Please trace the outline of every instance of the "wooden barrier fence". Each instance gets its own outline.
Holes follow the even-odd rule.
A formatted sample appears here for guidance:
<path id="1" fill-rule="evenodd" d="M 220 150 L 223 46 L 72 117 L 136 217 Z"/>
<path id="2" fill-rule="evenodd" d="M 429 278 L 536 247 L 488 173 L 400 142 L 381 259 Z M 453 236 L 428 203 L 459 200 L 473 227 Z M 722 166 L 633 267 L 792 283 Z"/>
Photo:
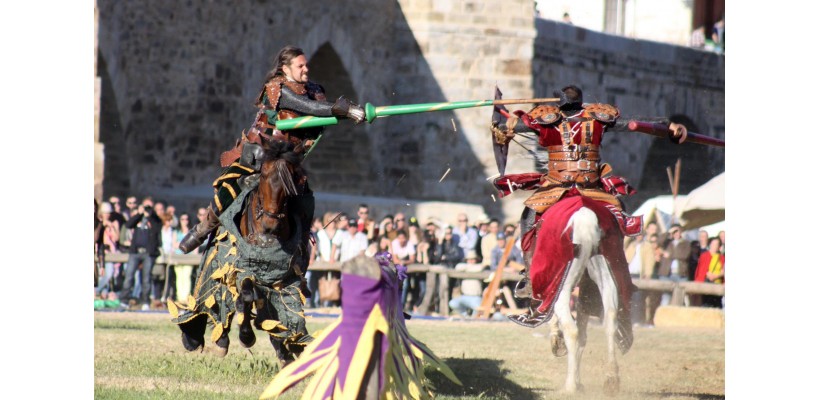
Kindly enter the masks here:
<path id="1" fill-rule="evenodd" d="M 421 304 L 418 308 L 418 312 L 425 314 L 429 312 L 433 298 L 434 292 L 438 292 L 439 304 L 439 310 L 449 310 L 450 279 L 474 279 L 487 280 L 491 275 L 492 271 L 472 272 L 456 271 L 441 265 L 409 264 L 407 274 L 426 273 L 427 290 Z M 683 306 L 685 296 L 689 294 L 724 296 L 726 286 L 719 284 L 696 282 L 679 282 L 650 279 L 633 279 L 633 283 L 642 291 L 668 292 L 672 293 L 670 305 Z M 201 254 L 189 254 L 185 255 L 173 254 L 158 256 L 155 262 L 159 264 L 174 265 L 199 265 L 201 258 Z M 341 263 L 329 263 L 321 261 L 316 261 L 309 267 L 309 271 L 340 271 Z M 128 253 L 106 253 L 105 262 L 118 262 L 125 263 L 128 259 Z M 521 279 L 521 275 L 514 272 L 503 272 L 502 281 L 507 282 L 516 282 Z M 512 303 L 508 299 L 508 304 Z"/>

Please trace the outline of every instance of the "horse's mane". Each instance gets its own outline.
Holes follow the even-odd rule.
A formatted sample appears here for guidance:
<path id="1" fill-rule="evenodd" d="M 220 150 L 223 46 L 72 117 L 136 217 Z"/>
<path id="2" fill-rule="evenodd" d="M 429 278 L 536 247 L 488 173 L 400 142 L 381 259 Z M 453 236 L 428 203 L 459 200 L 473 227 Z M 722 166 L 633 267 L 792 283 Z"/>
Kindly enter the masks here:
<path id="1" fill-rule="evenodd" d="M 263 162 L 274 160 L 277 164 L 277 173 L 285 188 L 287 195 L 294 195 L 298 194 L 297 188 L 293 179 L 293 174 L 290 174 L 285 163 L 290 164 L 294 167 L 294 174 L 301 174 L 301 156 L 294 151 L 295 147 L 294 144 L 285 141 L 272 140 L 263 141 Z"/>

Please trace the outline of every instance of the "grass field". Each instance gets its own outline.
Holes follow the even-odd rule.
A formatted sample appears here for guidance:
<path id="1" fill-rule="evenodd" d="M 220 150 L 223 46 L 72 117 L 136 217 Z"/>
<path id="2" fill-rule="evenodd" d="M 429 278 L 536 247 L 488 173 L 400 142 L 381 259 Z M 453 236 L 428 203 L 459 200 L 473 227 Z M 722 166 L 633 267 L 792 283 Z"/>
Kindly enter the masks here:
<path id="1" fill-rule="evenodd" d="M 187 353 L 181 345 L 179 330 L 166 313 L 112 312 L 94 312 L 94 377 L 95 399 L 257 399 L 279 369 L 272 348 L 261 332 L 257 333 L 257 343 L 250 351 L 239 344 L 236 328 L 230 332 L 231 347 L 227 357 L 220 358 L 209 352 L 214 346 L 208 343 L 203 353 Z M 602 328 L 591 323 L 588 343 L 582 362 L 582 381 L 586 391 L 573 397 L 561 393 L 566 373 L 566 358 L 554 358 L 550 352 L 546 326 L 531 330 L 508 322 L 409 320 L 407 324 L 410 333 L 429 347 L 448 364 L 465 385 L 454 385 L 435 371 L 427 370 L 436 387 L 439 399 L 603 399 L 603 367 L 606 351 Z M 725 397 L 725 338 L 723 329 L 689 328 L 636 328 L 634 344 L 629 353 L 620 357 L 621 391 L 615 399 L 720 399 Z M 308 330 L 313 332 L 329 324 L 332 318 L 308 318 Z M 299 399 L 303 383 L 284 395 L 281 399 Z"/>

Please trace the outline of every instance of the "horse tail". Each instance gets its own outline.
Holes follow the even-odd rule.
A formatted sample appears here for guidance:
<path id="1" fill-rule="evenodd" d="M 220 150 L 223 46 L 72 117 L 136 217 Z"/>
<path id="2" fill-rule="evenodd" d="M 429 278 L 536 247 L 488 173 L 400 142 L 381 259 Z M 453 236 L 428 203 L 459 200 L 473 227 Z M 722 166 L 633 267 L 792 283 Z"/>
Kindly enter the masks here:
<path id="1" fill-rule="evenodd" d="M 597 216 L 590 208 L 582 207 L 571 216 L 562 234 L 572 228 L 572 243 L 578 247 L 576 258 L 582 259 L 588 259 L 597 249 L 602 236 L 602 232 L 599 226 Z"/>

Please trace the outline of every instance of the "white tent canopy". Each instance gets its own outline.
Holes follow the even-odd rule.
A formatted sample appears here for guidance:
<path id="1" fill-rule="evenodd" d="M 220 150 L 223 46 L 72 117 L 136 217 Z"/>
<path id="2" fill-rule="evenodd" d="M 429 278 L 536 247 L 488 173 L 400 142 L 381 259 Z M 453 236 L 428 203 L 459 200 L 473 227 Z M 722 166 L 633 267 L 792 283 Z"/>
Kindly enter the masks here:
<path id="1" fill-rule="evenodd" d="M 661 232 L 665 232 L 673 222 L 673 206 L 674 204 L 672 195 L 662 195 L 651 198 L 647 200 L 630 215 L 643 216 L 644 227 L 651 222 L 656 222 L 659 226 Z"/>
<path id="2" fill-rule="evenodd" d="M 644 225 L 653 221 L 658 223 L 661 232 L 665 232 L 671 224 L 676 221 L 680 223 L 685 231 L 691 231 L 701 229 L 706 230 L 710 236 L 716 236 L 718 232 L 725 229 L 725 173 L 722 173 L 686 195 L 679 195 L 676 199 L 671 195 L 663 195 L 648 199 L 631 214 L 637 216 L 644 215 Z"/>
<path id="3" fill-rule="evenodd" d="M 685 230 L 696 229 L 701 227 L 718 223 L 725 220 L 725 173 L 721 173 L 710 180 L 701 186 L 695 189 L 685 196 L 679 198 L 675 201 L 674 214 Z"/>

